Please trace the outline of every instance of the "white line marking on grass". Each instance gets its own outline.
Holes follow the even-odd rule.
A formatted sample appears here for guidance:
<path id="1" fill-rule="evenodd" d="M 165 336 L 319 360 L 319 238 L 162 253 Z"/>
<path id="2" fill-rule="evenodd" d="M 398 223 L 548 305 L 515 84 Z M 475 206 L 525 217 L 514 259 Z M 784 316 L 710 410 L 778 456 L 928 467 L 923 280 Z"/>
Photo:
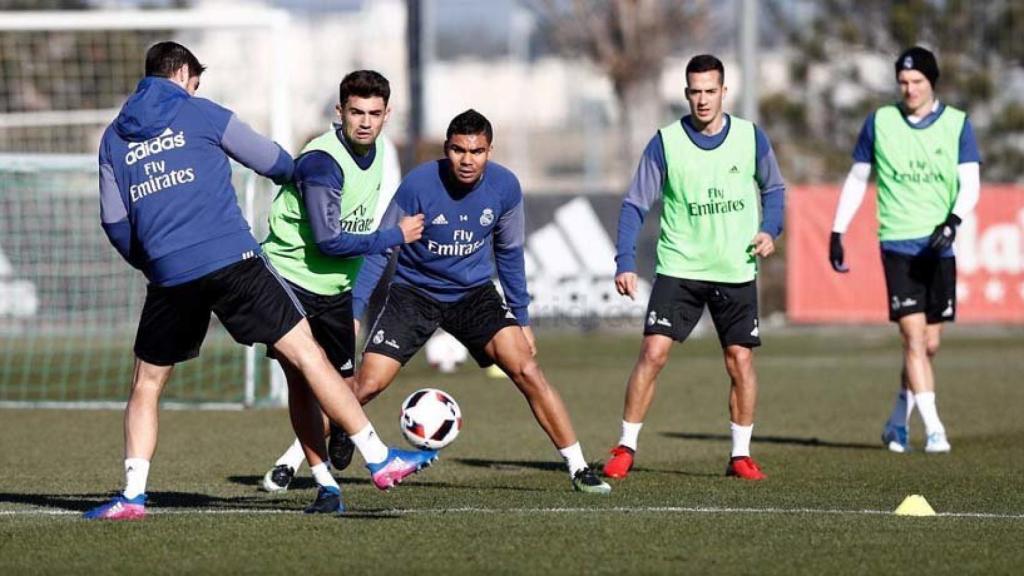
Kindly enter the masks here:
<path id="1" fill-rule="evenodd" d="M 867 509 L 855 510 L 802 508 L 771 508 L 688 507 L 664 506 L 660 507 L 600 507 L 500 508 L 474 507 L 402 509 L 379 510 L 375 509 L 351 510 L 353 514 L 392 516 L 444 514 L 548 514 L 605 513 L 718 514 L 781 514 L 854 515 L 892 515 L 892 511 Z M 300 510 L 245 508 L 151 508 L 146 511 L 152 515 L 258 515 L 299 514 Z M 80 516 L 80 511 L 46 509 L 0 510 L 0 517 L 23 516 Z M 977 512 L 945 512 L 936 514 L 937 517 L 952 518 L 979 518 L 1024 520 L 1024 514 L 1008 514 Z"/>

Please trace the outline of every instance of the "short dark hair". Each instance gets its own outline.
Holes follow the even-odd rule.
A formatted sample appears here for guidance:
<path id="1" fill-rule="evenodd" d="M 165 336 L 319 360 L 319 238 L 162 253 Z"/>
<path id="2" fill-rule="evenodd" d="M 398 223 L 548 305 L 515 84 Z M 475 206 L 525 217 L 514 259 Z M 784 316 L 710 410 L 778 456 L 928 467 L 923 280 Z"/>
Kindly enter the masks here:
<path id="1" fill-rule="evenodd" d="M 446 140 L 450 140 L 453 135 L 469 135 L 484 134 L 489 144 L 493 142 L 493 131 L 492 126 L 488 119 L 478 112 L 472 109 L 469 109 L 459 114 L 452 119 L 448 127 L 446 134 Z"/>
<path id="2" fill-rule="evenodd" d="M 685 73 L 688 79 L 690 74 L 700 73 L 712 71 L 718 71 L 720 76 L 720 83 L 724 83 L 724 65 L 718 58 L 710 54 L 701 54 L 691 58 L 686 67 Z"/>
<path id="3" fill-rule="evenodd" d="M 145 60 L 145 75 L 167 78 L 171 76 L 184 65 L 188 66 L 190 77 L 198 77 L 206 70 L 206 66 L 202 65 L 193 53 L 187 47 L 172 41 L 166 41 L 155 44 L 148 49 Z"/>
<path id="4" fill-rule="evenodd" d="M 374 70 L 358 70 L 345 75 L 339 86 L 339 103 L 344 107 L 350 95 L 363 98 L 381 97 L 387 106 L 390 95 L 390 84 L 384 76 Z"/>

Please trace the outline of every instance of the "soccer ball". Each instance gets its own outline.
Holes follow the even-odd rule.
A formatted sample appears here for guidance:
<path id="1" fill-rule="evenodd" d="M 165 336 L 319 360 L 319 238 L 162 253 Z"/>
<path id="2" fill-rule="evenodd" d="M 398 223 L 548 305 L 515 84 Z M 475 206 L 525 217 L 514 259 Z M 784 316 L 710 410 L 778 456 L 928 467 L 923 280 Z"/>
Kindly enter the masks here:
<path id="1" fill-rule="evenodd" d="M 403 435 L 414 446 L 421 449 L 438 450 L 450 444 L 458 435 L 462 425 L 461 410 L 453 398 L 445 392 L 437 389 L 425 388 L 414 392 L 406 398 L 401 407 L 400 425 Z"/>

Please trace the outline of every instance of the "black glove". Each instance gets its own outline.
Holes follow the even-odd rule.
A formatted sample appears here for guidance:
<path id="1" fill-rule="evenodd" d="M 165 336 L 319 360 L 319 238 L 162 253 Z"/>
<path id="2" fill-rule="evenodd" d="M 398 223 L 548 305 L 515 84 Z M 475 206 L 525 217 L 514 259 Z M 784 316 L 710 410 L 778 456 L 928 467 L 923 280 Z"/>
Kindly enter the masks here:
<path id="1" fill-rule="evenodd" d="M 829 260 L 834 271 L 841 273 L 848 273 L 849 267 L 844 264 L 845 255 L 842 243 L 842 235 L 837 232 L 832 232 L 830 237 L 829 254 Z"/>
<path id="2" fill-rule="evenodd" d="M 929 242 L 930 248 L 935 252 L 940 254 L 950 248 L 955 240 L 957 227 L 961 224 L 961 218 L 951 212 L 945 221 L 936 227 L 930 237 Z"/>

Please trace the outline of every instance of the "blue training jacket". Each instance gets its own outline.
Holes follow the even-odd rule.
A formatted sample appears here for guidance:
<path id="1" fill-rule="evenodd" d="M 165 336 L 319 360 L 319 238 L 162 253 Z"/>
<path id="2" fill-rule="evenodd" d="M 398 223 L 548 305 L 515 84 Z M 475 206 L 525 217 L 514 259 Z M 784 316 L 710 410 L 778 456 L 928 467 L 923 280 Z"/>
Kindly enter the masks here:
<path id="1" fill-rule="evenodd" d="M 384 221 L 422 213 L 425 217 L 423 236 L 418 241 L 400 246 L 393 282 L 415 287 L 438 302 L 455 302 L 472 290 L 490 282 L 496 270 L 508 306 L 520 325 L 529 325 L 528 307 L 530 298 L 527 289 L 524 258 L 525 220 L 522 191 L 518 179 L 510 170 L 492 161 L 487 163 L 483 177 L 469 190 L 451 182 L 449 160 L 443 159 L 422 164 L 409 173 L 401 183 Z M 354 291 L 354 314 L 358 317 L 362 314 L 370 293 L 386 267 L 386 255 L 377 254 L 366 257 Z"/>
<path id="2" fill-rule="evenodd" d="M 140 81 L 134 94 L 127 100 L 114 122 L 104 132 L 99 151 L 101 223 L 112 244 L 131 265 L 141 270 L 151 283 L 162 286 L 181 285 L 261 252 L 240 209 L 232 183 L 229 157 L 280 184 L 291 180 L 294 164 L 290 155 L 274 142 L 258 134 L 227 109 L 208 100 L 190 96 L 186 90 L 165 78 L 147 77 Z"/>

